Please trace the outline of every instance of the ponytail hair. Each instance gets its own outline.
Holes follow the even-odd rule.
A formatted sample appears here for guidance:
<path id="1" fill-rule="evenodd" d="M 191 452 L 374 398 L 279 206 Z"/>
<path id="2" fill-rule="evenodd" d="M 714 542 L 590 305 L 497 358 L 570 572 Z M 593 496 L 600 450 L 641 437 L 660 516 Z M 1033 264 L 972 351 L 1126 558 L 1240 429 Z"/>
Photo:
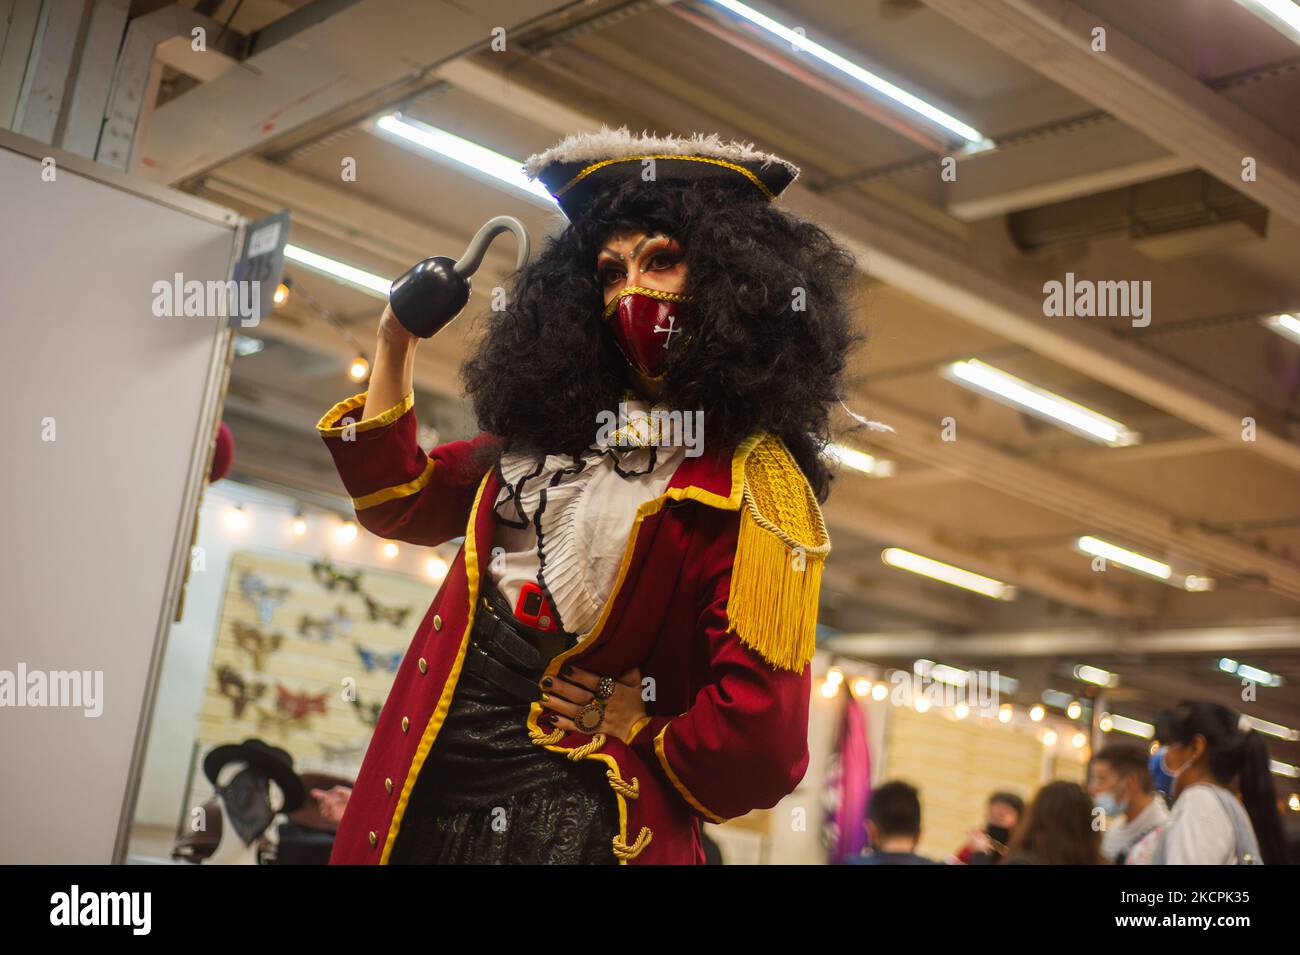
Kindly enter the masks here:
<path id="1" fill-rule="evenodd" d="M 1162 743 L 1189 745 L 1198 734 L 1205 739 L 1208 768 L 1214 779 L 1228 789 L 1235 783 L 1259 844 L 1263 863 L 1268 864 L 1284 864 L 1286 854 L 1285 844 L 1267 747 L 1260 734 L 1249 727 L 1244 718 L 1226 706 L 1206 701 L 1184 701 L 1161 714 L 1156 723 L 1156 735 Z"/>
<path id="2" fill-rule="evenodd" d="M 1277 807 L 1277 794 L 1270 767 L 1270 759 L 1267 747 L 1261 735 L 1252 729 L 1247 729 L 1242 746 L 1242 765 L 1239 776 L 1239 787 L 1244 805 L 1250 818 L 1266 864 L 1283 864 L 1286 860 L 1285 841 L 1280 817 Z"/>

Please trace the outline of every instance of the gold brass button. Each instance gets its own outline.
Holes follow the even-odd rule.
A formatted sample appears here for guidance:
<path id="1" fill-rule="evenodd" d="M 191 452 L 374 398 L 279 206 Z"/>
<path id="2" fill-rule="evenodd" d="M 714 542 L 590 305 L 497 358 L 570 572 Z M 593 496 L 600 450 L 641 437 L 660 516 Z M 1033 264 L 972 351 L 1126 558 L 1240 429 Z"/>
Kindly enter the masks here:
<path id="1" fill-rule="evenodd" d="M 409 718 L 403 716 L 401 725 L 403 733 L 408 732 L 410 723 Z"/>
<path id="2" fill-rule="evenodd" d="M 393 791 L 393 782 L 391 778 L 385 778 L 385 788 L 387 793 L 391 795 Z"/>
<path id="3" fill-rule="evenodd" d="M 427 659 L 421 657 L 418 662 L 418 666 L 421 674 L 426 674 L 428 669 Z"/>
<path id="4" fill-rule="evenodd" d="M 442 620 L 439 614 L 434 614 L 433 620 L 433 624 L 435 631 L 440 631 L 442 627 Z"/>
<path id="5" fill-rule="evenodd" d="M 377 845 L 377 833 L 374 831 L 370 831 L 368 835 L 369 842 L 372 848 Z"/>

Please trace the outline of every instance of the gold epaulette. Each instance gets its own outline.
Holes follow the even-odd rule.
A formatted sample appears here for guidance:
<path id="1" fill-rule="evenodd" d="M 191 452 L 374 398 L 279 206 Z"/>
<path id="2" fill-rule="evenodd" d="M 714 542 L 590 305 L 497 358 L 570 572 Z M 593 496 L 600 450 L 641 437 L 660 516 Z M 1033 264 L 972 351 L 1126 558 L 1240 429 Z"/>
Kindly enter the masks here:
<path id="1" fill-rule="evenodd" d="M 759 440 L 746 457 L 739 532 L 728 603 L 729 628 L 745 643 L 776 668 L 801 672 L 813 656 L 822 568 L 830 549 L 829 537 L 815 494 L 791 455 L 779 439 L 769 435 Z"/>

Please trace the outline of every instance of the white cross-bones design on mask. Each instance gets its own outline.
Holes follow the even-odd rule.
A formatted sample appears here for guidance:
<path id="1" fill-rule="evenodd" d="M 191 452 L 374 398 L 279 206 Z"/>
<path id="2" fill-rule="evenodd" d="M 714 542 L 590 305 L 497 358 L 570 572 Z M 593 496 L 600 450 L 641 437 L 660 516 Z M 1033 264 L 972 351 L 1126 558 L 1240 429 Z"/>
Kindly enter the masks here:
<path id="1" fill-rule="evenodd" d="M 660 325 L 655 326 L 653 330 L 656 333 L 663 333 L 666 335 L 663 347 L 666 350 L 673 334 L 679 334 L 681 331 L 675 328 L 675 316 L 671 314 L 667 315 L 668 325 L 666 328 Z"/>

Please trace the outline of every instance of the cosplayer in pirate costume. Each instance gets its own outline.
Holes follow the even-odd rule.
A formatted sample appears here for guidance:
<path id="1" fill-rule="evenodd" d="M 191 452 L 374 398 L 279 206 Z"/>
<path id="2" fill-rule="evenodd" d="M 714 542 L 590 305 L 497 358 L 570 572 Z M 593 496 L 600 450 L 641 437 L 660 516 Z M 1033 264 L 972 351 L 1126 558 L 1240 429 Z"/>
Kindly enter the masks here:
<path id="1" fill-rule="evenodd" d="M 774 804 L 796 787 L 806 770 L 810 676 L 822 565 L 831 546 L 818 504 L 828 494 L 829 474 L 820 457 L 853 331 L 848 296 L 854 261 L 822 231 L 771 204 L 799 171 L 777 157 L 715 137 L 657 138 L 607 130 L 571 137 L 526 162 L 525 171 L 553 193 L 570 222 L 515 279 L 508 307 L 489 316 L 485 335 L 461 372 L 483 434 L 420 451 L 411 390 L 415 338 L 405 329 L 411 304 L 385 310 L 370 391 L 335 405 L 318 424 L 363 525 L 378 536 L 429 546 L 463 535 L 465 540 L 397 673 L 338 831 L 332 863 L 540 862 L 702 863 L 699 820 L 717 822 Z M 702 442 L 691 444 L 694 411 L 702 412 Z"/>

